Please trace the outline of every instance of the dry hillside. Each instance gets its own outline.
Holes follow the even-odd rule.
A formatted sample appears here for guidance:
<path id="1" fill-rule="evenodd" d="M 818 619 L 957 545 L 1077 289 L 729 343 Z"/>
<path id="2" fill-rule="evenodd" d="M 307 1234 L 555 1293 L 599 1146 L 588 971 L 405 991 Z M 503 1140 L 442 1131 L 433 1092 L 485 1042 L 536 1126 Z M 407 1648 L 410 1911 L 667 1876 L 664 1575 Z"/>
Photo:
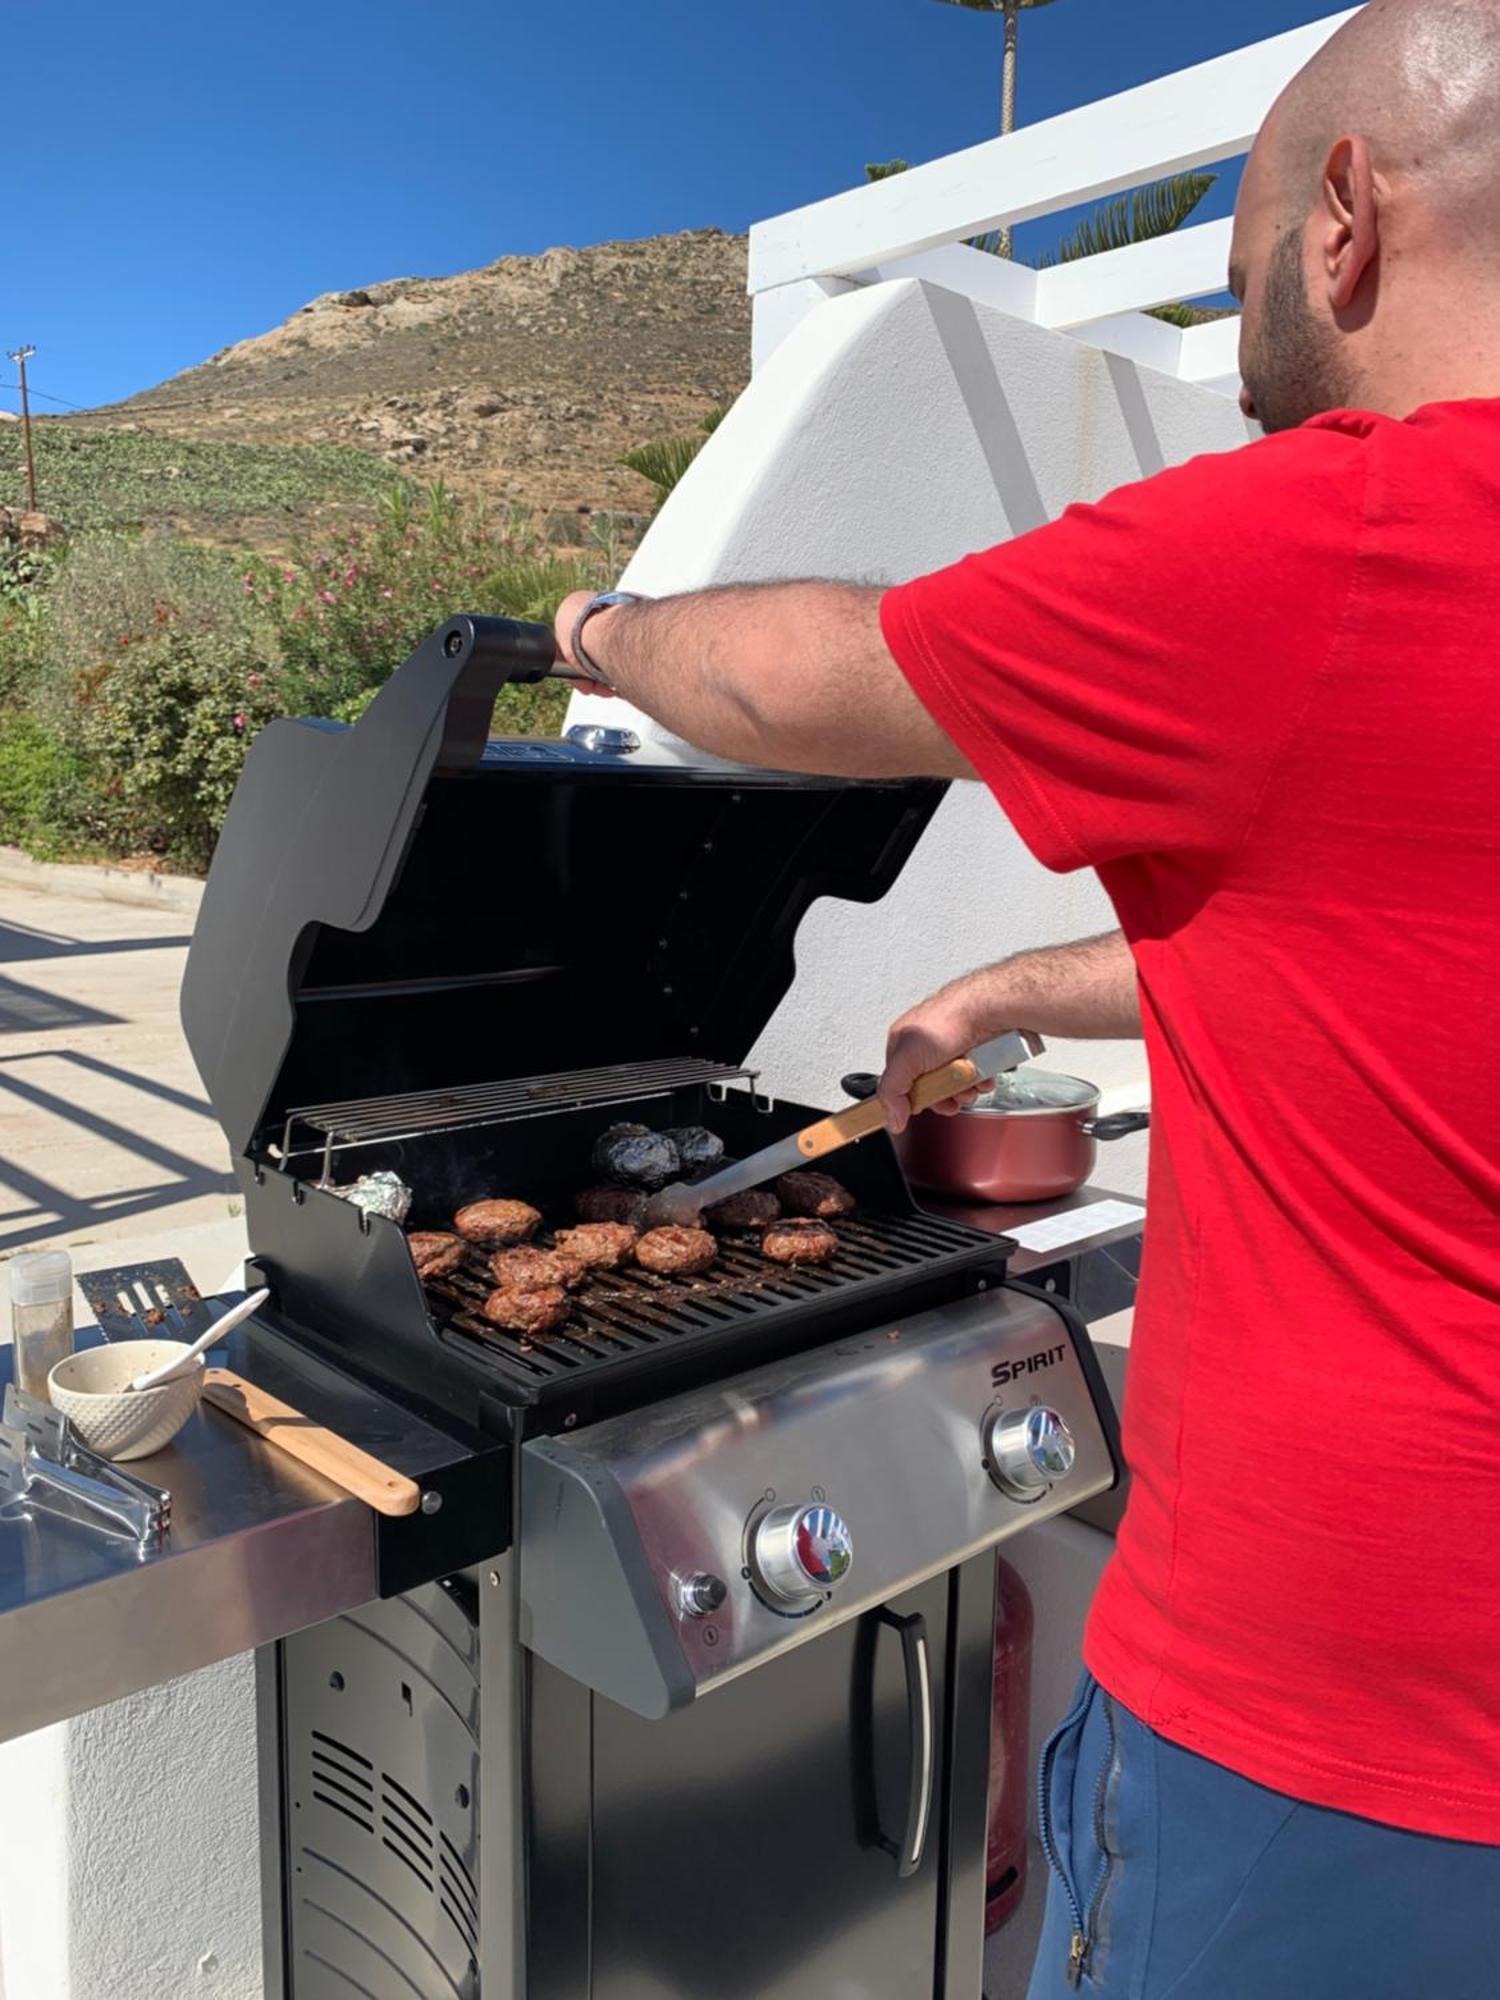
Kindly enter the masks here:
<path id="1" fill-rule="evenodd" d="M 131 426 L 194 442 L 355 446 L 413 474 L 548 510 L 644 509 L 653 497 L 645 482 L 614 463 L 623 451 L 648 439 L 693 428 L 713 405 L 731 400 L 748 379 L 749 327 L 744 240 L 705 230 L 504 259 L 479 270 L 436 279 L 402 278 L 319 297 L 270 332 L 242 341 L 153 389 L 83 420 L 89 427 Z"/>

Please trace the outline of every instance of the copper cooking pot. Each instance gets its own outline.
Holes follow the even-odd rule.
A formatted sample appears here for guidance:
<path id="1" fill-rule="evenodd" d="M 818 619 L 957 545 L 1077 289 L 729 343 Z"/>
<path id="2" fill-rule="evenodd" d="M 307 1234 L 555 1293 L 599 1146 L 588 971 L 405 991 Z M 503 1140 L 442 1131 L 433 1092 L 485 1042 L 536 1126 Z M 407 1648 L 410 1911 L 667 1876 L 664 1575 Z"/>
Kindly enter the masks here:
<path id="1" fill-rule="evenodd" d="M 1118 1139 L 1150 1127 L 1147 1109 L 1097 1117 L 1100 1089 L 1084 1079 L 1029 1068 L 1002 1076 L 992 1090 L 956 1114 L 918 1113 L 894 1142 L 906 1177 L 917 1187 L 955 1199 L 998 1204 L 1055 1200 L 1087 1182 L 1096 1164 L 1098 1143 Z M 842 1080 L 847 1094 L 861 1098 L 873 1094 L 878 1078 L 858 1073 Z"/>

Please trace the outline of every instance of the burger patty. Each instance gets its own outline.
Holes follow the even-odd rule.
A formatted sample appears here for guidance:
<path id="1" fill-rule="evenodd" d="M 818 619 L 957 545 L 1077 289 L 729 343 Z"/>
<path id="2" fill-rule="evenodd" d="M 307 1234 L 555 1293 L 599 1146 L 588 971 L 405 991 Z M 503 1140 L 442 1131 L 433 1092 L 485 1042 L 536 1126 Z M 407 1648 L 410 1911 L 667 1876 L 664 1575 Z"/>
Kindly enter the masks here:
<path id="1" fill-rule="evenodd" d="M 707 1230 L 670 1225 L 647 1231 L 635 1245 L 636 1260 L 645 1268 L 666 1275 L 695 1275 L 709 1268 L 717 1254 L 717 1243 Z"/>
<path id="2" fill-rule="evenodd" d="M 429 1231 L 414 1231 L 407 1234 L 407 1241 L 419 1279 L 426 1281 L 448 1275 L 462 1263 L 466 1252 L 465 1241 L 459 1236 L 449 1232 Z"/>
<path id="3" fill-rule="evenodd" d="M 580 1282 L 584 1273 L 580 1262 L 558 1251 L 544 1249 L 531 1245 L 520 1245 L 496 1252 L 489 1260 L 491 1274 L 497 1287 L 521 1291 L 570 1288 Z"/>
<path id="4" fill-rule="evenodd" d="M 766 1188 L 748 1190 L 728 1197 L 705 1211 L 705 1220 L 715 1227 L 725 1229 L 763 1229 L 781 1216 L 781 1204 L 776 1195 Z"/>
<path id="5" fill-rule="evenodd" d="M 774 1186 L 784 1209 L 789 1215 L 827 1219 L 851 1213 L 855 1206 L 854 1198 L 844 1186 L 831 1176 L 811 1170 L 795 1170 L 780 1177 Z"/>
<path id="6" fill-rule="evenodd" d="M 582 1190 L 576 1198 L 576 1208 L 581 1221 L 590 1224 L 623 1224 L 638 1230 L 644 1219 L 647 1199 L 636 1190 L 616 1185 L 601 1185 Z"/>
<path id="7" fill-rule="evenodd" d="M 527 1203 L 512 1199 L 488 1199 L 472 1203 L 460 1209 L 454 1217 L 454 1227 L 467 1241 L 491 1248 L 524 1243 L 534 1234 L 542 1219 L 539 1211 Z"/>
<path id="8" fill-rule="evenodd" d="M 775 1222 L 766 1230 L 761 1243 L 762 1253 L 770 1260 L 784 1264 L 822 1263 L 831 1258 L 838 1249 L 838 1237 L 826 1222 L 813 1218 L 795 1217 Z"/>
<path id="9" fill-rule="evenodd" d="M 495 1325 L 513 1332 L 535 1334 L 553 1332 L 567 1320 L 570 1308 L 566 1293 L 559 1287 L 544 1287 L 532 1290 L 522 1290 L 503 1285 L 490 1293 L 482 1308 L 483 1316 Z"/>
<path id="10" fill-rule="evenodd" d="M 554 1241 L 557 1254 L 581 1270 L 616 1269 L 631 1260 L 639 1232 L 632 1224 L 618 1221 L 599 1221 L 556 1231 Z"/>

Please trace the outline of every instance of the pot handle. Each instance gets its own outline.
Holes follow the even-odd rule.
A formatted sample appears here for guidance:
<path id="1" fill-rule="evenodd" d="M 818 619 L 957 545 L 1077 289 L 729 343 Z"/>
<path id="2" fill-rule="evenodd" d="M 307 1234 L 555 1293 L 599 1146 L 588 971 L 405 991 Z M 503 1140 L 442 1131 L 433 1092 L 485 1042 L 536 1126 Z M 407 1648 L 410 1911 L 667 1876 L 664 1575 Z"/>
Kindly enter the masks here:
<path id="1" fill-rule="evenodd" d="M 841 1088 L 847 1096 L 859 1101 L 867 1101 L 875 1095 L 878 1088 L 879 1077 L 872 1073 L 851 1073 L 841 1078 Z"/>
<path id="2" fill-rule="evenodd" d="M 1148 1109 L 1111 1114 L 1089 1122 L 1084 1129 L 1088 1135 L 1101 1142 L 1109 1142 L 1149 1129 L 1152 1115 Z"/>

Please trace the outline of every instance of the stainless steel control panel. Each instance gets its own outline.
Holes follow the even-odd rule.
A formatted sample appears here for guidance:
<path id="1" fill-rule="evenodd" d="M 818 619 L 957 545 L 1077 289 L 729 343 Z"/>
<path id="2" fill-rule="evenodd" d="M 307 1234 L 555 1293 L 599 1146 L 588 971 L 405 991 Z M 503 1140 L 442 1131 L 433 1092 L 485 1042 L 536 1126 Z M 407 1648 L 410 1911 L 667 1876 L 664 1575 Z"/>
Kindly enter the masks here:
<path id="1" fill-rule="evenodd" d="M 533 1440 L 523 1448 L 520 1538 L 523 1641 L 553 1665 L 641 1715 L 664 1715 L 728 1679 L 1113 1484 L 1115 1473 L 1104 1431 L 1064 1319 L 1043 1300 L 998 1288 L 558 1438 Z"/>

